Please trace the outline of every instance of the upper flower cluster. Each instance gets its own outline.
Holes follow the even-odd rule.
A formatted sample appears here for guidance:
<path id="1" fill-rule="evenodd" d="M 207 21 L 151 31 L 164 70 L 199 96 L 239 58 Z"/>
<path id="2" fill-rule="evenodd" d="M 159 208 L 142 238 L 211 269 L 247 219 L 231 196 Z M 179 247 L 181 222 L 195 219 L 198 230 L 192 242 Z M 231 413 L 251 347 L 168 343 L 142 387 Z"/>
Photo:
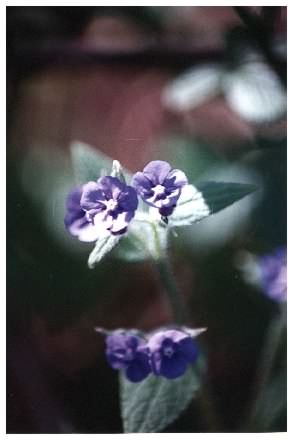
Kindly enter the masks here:
<path id="1" fill-rule="evenodd" d="M 148 340 L 134 334 L 122 332 L 118 330 L 107 336 L 106 341 L 106 354 L 109 364 L 115 369 L 123 369 L 128 379 L 133 382 L 138 382 L 144 379 L 151 373 L 157 376 L 162 376 L 168 379 L 174 379 L 184 374 L 189 363 L 196 361 L 198 354 L 198 347 L 188 333 L 182 330 L 171 329 L 154 333 Z"/>
<path id="2" fill-rule="evenodd" d="M 171 215 L 177 203 L 183 186 L 187 184 L 187 178 L 183 172 L 176 169 L 172 170 L 170 165 L 163 161 L 152 161 L 144 168 L 142 172 L 138 172 L 133 176 L 132 185 L 127 185 L 117 177 L 107 176 L 99 178 L 96 182 L 91 181 L 75 189 L 68 195 L 66 205 L 65 225 L 70 233 L 82 241 L 94 241 L 104 234 L 121 235 L 127 232 L 128 226 L 133 217 L 138 206 L 138 194 L 148 205 L 158 208 L 160 214 L 164 217 Z"/>

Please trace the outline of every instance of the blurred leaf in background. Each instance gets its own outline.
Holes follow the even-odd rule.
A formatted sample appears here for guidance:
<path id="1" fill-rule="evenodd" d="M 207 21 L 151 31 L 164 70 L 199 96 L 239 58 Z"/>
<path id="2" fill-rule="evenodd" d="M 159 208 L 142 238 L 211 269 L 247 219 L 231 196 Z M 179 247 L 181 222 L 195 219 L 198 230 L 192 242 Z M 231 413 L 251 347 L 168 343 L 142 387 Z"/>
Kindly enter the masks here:
<path id="1" fill-rule="evenodd" d="M 255 124 L 263 124 L 279 120 L 285 116 L 287 103 L 286 91 L 277 74 L 264 58 L 257 45 L 253 45 L 250 36 L 237 27 L 228 32 L 226 38 L 226 51 L 224 63 L 205 64 L 192 68 L 175 79 L 166 86 L 162 94 L 162 102 L 166 107 L 179 112 L 187 112 L 211 100 L 219 95 L 223 95 L 227 103 L 236 114 L 246 121 Z"/>

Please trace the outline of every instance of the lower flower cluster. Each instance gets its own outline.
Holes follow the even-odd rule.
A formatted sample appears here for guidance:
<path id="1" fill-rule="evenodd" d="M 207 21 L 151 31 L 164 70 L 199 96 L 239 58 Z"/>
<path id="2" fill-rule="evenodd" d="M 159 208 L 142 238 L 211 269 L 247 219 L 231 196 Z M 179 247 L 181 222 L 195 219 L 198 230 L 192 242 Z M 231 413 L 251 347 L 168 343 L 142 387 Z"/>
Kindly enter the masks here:
<path id="1" fill-rule="evenodd" d="M 183 330 L 171 329 L 155 332 L 147 339 L 130 332 L 117 330 L 106 337 L 106 356 L 108 361 L 112 368 L 124 370 L 127 379 L 133 382 L 140 382 L 152 373 L 157 376 L 162 376 L 168 379 L 174 379 L 184 374 L 189 364 L 197 360 L 199 352 L 197 345 L 189 334 Z"/>

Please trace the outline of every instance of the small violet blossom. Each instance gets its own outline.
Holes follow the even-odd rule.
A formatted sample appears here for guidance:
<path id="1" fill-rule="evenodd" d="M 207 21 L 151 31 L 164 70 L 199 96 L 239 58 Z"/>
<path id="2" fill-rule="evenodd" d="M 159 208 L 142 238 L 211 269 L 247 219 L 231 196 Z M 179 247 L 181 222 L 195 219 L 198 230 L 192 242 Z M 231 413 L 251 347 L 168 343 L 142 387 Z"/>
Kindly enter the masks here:
<path id="1" fill-rule="evenodd" d="M 87 218 L 85 211 L 81 208 L 80 203 L 81 198 L 83 190 L 83 185 L 72 190 L 68 195 L 66 201 L 66 212 L 65 216 L 64 221 L 65 226 L 70 233 L 75 236 L 81 241 L 85 242 L 89 242 L 96 241 L 99 235 L 99 231 L 94 226 Z"/>
<path id="2" fill-rule="evenodd" d="M 180 196 L 182 187 L 188 183 L 186 175 L 181 171 L 177 169 L 172 170 L 170 164 L 164 161 L 158 161 L 151 161 L 143 170 L 142 172 L 137 172 L 133 177 L 132 184 L 144 202 L 145 202 L 151 206 L 158 208 L 160 214 L 164 217 L 171 215 L 175 207 Z"/>
<path id="3" fill-rule="evenodd" d="M 86 213 L 86 217 L 99 231 L 108 231 L 114 235 L 119 235 L 124 234 L 127 230 L 129 223 L 133 218 L 138 205 L 138 200 L 136 192 L 131 186 L 128 186 L 117 178 L 110 176 L 100 177 L 97 182 L 91 181 L 84 185 L 80 203 L 81 207 Z"/>
<path id="4" fill-rule="evenodd" d="M 281 247 L 277 249 L 272 253 L 262 256 L 259 260 L 261 283 L 263 289 L 266 294 L 272 299 L 279 302 L 285 302 L 287 299 L 287 251 L 286 247 Z"/>
<path id="5" fill-rule="evenodd" d="M 149 351 L 144 340 L 136 335 L 121 333 L 118 331 L 107 336 L 106 341 L 106 356 L 108 361 L 112 368 L 125 370 L 126 377 L 133 382 L 138 382 L 147 377 L 151 370 L 149 359 Z"/>
<path id="6" fill-rule="evenodd" d="M 197 346 L 189 334 L 179 330 L 167 330 L 165 331 L 157 332 L 151 337 L 148 343 L 148 346 L 150 350 L 151 364 L 153 373 L 158 376 L 162 376 L 168 379 L 174 379 L 184 374 L 188 366 L 188 364 L 194 362 L 197 358 L 199 353 Z"/>

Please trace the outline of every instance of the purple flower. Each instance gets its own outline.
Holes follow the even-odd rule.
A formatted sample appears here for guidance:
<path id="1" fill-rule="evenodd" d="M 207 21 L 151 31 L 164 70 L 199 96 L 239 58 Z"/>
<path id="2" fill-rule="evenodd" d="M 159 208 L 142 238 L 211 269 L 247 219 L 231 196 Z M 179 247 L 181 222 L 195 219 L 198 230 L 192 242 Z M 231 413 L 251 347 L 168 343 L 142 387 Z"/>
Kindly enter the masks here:
<path id="1" fill-rule="evenodd" d="M 164 217 L 169 216 L 173 211 L 176 206 L 179 196 L 180 196 L 182 187 L 188 183 L 186 175 L 181 171 L 177 169 L 172 169 L 168 162 L 160 161 L 151 161 L 143 170 L 143 172 L 137 172 L 133 177 L 132 184 L 141 197 L 146 203 L 159 209 L 159 213 Z"/>
<path id="2" fill-rule="evenodd" d="M 97 182 L 91 181 L 84 185 L 80 204 L 82 209 L 86 212 L 87 219 L 100 231 L 108 231 L 114 235 L 120 235 L 126 232 L 129 223 L 134 216 L 136 210 L 138 205 L 138 200 L 136 192 L 131 186 L 128 186 L 115 177 L 107 176 L 99 178 Z"/>
<path id="3" fill-rule="evenodd" d="M 262 287 L 265 293 L 271 298 L 279 302 L 285 302 L 287 299 L 287 251 L 286 247 L 280 247 L 270 254 L 261 257 L 259 261 L 260 265 L 261 275 L 261 279 Z"/>
<path id="4" fill-rule="evenodd" d="M 149 351 L 144 340 L 137 336 L 131 334 L 127 334 L 117 331 L 106 337 L 106 356 L 108 361 L 112 368 L 125 370 L 126 377 L 133 382 L 138 382 L 146 378 L 151 371 L 149 356 Z"/>
<path id="5" fill-rule="evenodd" d="M 85 211 L 81 208 L 80 203 L 83 187 L 81 186 L 72 190 L 68 195 L 66 201 L 66 212 L 64 220 L 64 223 L 69 232 L 74 236 L 78 237 L 79 241 L 90 242 L 97 240 L 99 232 L 89 221 L 86 216 Z"/>
<path id="6" fill-rule="evenodd" d="M 149 340 L 148 345 L 151 355 L 151 362 L 153 373 L 159 376 L 163 376 L 168 379 L 174 379 L 184 374 L 187 368 L 188 364 L 194 362 L 198 356 L 198 349 L 195 343 L 188 333 L 183 332 L 185 331 L 173 330 L 166 330 L 154 334 Z"/>

